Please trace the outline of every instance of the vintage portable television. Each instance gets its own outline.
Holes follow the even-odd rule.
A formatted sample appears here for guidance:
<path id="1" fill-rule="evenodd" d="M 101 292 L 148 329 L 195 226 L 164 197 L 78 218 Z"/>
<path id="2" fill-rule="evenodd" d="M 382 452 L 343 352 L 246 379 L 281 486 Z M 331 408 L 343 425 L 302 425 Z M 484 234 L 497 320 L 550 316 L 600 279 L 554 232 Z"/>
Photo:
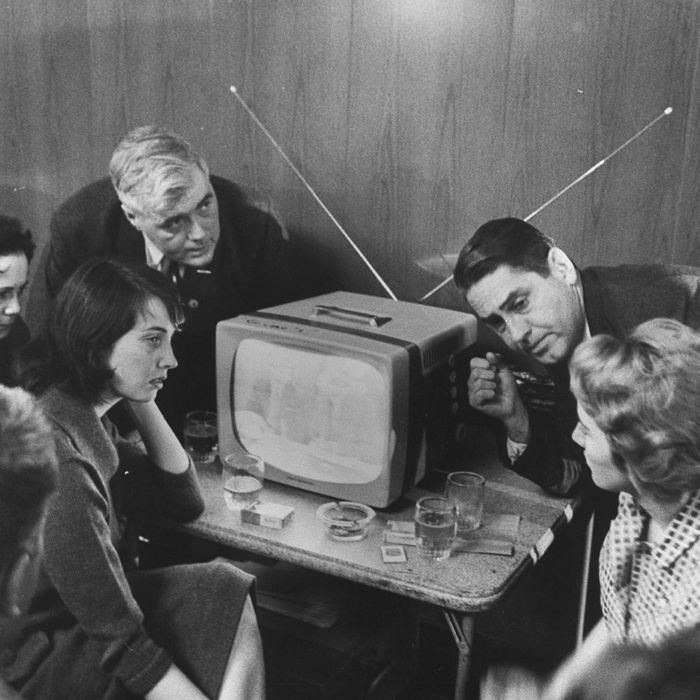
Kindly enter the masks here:
<path id="1" fill-rule="evenodd" d="M 340 291 L 241 315 L 218 323 L 216 335 L 219 441 L 222 456 L 241 448 L 265 459 L 265 478 L 339 499 L 357 501 L 380 508 L 388 506 L 425 475 L 426 469 L 440 461 L 448 443 L 460 432 L 466 401 L 466 373 L 457 359 L 476 339 L 476 319 L 469 314 L 417 304 Z"/>

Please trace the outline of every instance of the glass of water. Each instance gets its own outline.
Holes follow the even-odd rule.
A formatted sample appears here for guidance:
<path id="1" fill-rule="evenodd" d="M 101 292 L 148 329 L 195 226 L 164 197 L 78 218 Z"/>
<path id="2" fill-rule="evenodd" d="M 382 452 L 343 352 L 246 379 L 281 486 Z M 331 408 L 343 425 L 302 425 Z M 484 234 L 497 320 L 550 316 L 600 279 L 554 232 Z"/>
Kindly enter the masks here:
<path id="1" fill-rule="evenodd" d="M 457 530 L 458 535 L 466 534 L 481 527 L 484 506 L 485 478 L 475 472 L 461 471 L 448 474 L 445 486 L 445 496 L 454 502 L 458 509 Z"/>
<path id="2" fill-rule="evenodd" d="M 195 462 L 204 463 L 211 463 L 217 457 L 217 413 L 210 411 L 198 410 L 187 413 L 185 417 L 183 432 L 183 443 L 185 448 Z"/>
<path id="3" fill-rule="evenodd" d="M 258 502 L 263 488 L 264 480 L 264 461 L 259 456 L 244 452 L 226 455 L 222 462 L 222 477 L 225 501 L 230 510 L 239 511 L 253 505 Z"/>
<path id="4" fill-rule="evenodd" d="M 418 551 L 422 556 L 438 560 L 443 560 L 448 558 L 455 540 L 457 519 L 457 509 L 455 503 L 445 497 L 437 496 L 427 496 L 421 498 L 416 502 L 414 518 L 416 543 Z"/>

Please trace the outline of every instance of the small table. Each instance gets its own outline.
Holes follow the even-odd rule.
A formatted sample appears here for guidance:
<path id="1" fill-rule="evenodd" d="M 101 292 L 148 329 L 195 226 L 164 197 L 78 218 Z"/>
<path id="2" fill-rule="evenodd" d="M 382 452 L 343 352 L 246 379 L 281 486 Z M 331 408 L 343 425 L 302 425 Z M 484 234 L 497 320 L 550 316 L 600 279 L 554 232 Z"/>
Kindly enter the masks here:
<path id="1" fill-rule="evenodd" d="M 529 567 L 535 564 L 554 539 L 556 533 L 570 521 L 577 506 L 575 501 L 549 496 L 536 486 L 487 458 L 464 467 L 483 474 L 487 480 L 485 512 L 520 515 L 520 525 L 512 556 L 469 553 L 458 553 L 441 562 L 423 559 L 412 546 L 406 546 L 407 562 L 384 564 L 380 552 L 386 520 L 412 520 L 414 500 L 428 492 L 414 488 L 388 510 L 378 510 L 365 539 L 357 542 L 339 542 L 329 537 L 315 512 L 319 506 L 334 499 L 266 481 L 261 501 L 293 506 L 294 512 L 291 522 L 279 530 L 241 522 L 240 515 L 229 510 L 224 501 L 218 462 L 197 467 L 206 502 L 206 511 L 195 523 L 177 527 L 189 534 L 255 554 L 286 562 L 440 607 L 458 647 L 458 662 L 454 698 L 460 700 L 464 697 L 469 666 L 475 615 L 493 608 Z"/>

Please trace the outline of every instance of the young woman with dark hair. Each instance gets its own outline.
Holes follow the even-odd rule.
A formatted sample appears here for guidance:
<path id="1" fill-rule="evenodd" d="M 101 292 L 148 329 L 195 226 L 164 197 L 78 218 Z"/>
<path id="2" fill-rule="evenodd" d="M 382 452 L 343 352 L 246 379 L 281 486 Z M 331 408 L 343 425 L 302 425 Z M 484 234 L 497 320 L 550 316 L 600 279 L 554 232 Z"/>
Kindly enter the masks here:
<path id="1" fill-rule="evenodd" d="M 47 511 L 44 577 L 31 605 L 20 642 L 3 673 L 26 698 L 69 697 L 73 699 L 145 697 L 149 700 L 221 698 L 252 699 L 265 697 L 260 637 L 250 598 L 251 577 L 224 561 L 126 573 L 120 558 L 119 515 L 110 489 L 124 459 L 147 478 L 139 480 L 153 491 L 152 508 L 165 517 L 185 521 L 196 518 L 204 507 L 193 465 L 153 400 L 176 363 L 170 342 L 182 318 L 176 291 L 162 274 L 146 267 L 134 269 L 113 261 L 99 260 L 83 264 L 65 284 L 56 300 L 44 335 L 29 347 L 20 375 L 26 387 L 35 392 L 54 429 L 60 472 L 59 488 Z M 143 441 L 140 459 L 136 459 L 137 446 L 120 438 L 104 414 L 118 403 L 127 409 Z"/>

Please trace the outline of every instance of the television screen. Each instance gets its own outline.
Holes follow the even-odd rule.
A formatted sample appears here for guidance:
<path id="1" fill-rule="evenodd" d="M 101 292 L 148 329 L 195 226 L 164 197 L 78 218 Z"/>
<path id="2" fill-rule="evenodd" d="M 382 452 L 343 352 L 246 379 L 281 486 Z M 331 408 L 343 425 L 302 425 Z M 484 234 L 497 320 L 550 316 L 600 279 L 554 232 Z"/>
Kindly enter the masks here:
<path id="1" fill-rule="evenodd" d="M 326 483 L 365 484 L 375 481 L 391 460 L 395 446 L 396 437 L 392 428 L 392 383 L 389 367 L 367 355 L 339 354 L 251 337 L 242 339 L 236 351 L 231 381 L 235 428 L 241 445 L 248 451 L 260 455 L 267 464 L 284 465 L 289 473 Z"/>
<path id="2" fill-rule="evenodd" d="M 374 507 L 385 507 L 425 476 L 426 469 L 441 465 L 446 447 L 454 442 L 464 415 L 462 397 L 467 383 L 461 356 L 477 335 L 475 317 L 458 312 L 340 291 L 251 312 L 217 323 L 217 403 L 220 452 L 225 455 L 242 449 L 263 457 L 266 479 L 340 499 L 358 501 Z"/>

